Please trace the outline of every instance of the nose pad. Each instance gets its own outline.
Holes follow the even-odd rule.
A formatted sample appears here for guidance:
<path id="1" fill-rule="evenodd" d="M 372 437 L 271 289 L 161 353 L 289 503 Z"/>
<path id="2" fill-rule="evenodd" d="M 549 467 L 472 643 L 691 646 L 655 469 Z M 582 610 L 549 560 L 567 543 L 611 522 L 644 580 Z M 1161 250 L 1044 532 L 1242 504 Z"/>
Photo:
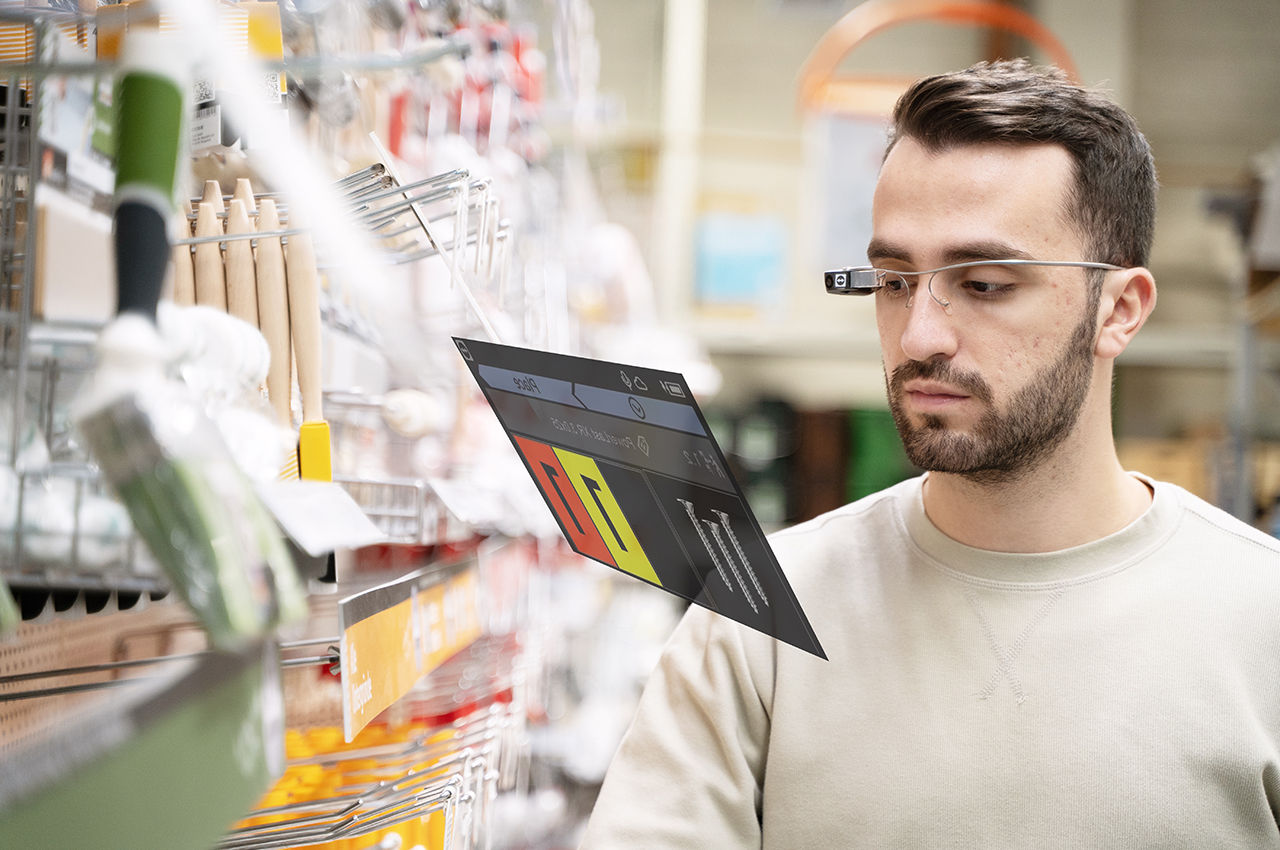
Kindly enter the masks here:
<path id="1" fill-rule="evenodd" d="M 950 316 L 952 304 L 945 294 L 935 290 L 934 285 L 937 275 L 936 274 L 929 276 L 928 285 L 930 297 Z"/>

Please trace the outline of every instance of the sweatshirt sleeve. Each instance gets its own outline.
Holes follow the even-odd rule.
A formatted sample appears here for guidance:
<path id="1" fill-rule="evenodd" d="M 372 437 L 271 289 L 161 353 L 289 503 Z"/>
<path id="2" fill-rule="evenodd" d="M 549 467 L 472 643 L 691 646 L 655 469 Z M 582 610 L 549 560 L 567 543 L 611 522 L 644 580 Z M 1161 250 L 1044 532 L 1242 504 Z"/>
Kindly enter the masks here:
<path id="1" fill-rule="evenodd" d="M 771 639 L 697 606 L 691 606 L 674 632 L 644 690 L 635 717 L 607 773 L 580 850 L 695 848 L 725 850 L 761 847 L 760 808 L 774 659 Z"/>

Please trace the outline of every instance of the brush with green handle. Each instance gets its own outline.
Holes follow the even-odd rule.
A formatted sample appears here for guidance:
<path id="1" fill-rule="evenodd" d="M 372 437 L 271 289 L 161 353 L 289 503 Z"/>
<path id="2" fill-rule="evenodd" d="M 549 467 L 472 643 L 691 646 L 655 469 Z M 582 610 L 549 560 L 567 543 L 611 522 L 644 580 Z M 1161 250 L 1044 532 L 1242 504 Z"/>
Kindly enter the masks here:
<path id="1" fill-rule="evenodd" d="M 118 316 L 104 331 L 99 342 L 100 366 L 79 406 L 77 422 L 105 476 L 125 505 L 137 531 L 174 586 L 198 616 L 216 647 L 231 648 L 266 634 L 276 623 L 302 615 L 306 600 L 279 533 L 205 412 L 164 373 L 166 353 L 155 324 L 155 313 L 171 250 L 166 230 L 175 211 L 175 187 L 183 151 L 188 87 L 178 73 L 186 60 L 163 32 L 131 30 L 125 42 L 117 91 L 118 125 L 117 185 L 114 213 Z"/>

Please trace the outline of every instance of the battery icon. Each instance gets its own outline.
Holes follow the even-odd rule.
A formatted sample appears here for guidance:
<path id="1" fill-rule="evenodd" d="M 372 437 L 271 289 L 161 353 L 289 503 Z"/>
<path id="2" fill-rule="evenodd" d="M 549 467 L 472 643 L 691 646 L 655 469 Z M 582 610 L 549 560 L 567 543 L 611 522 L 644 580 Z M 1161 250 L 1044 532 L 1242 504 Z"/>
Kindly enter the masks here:
<path id="1" fill-rule="evenodd" d="M 682 386 L 676 382 L 662 380 L 660 383 L 665 392 L 672 396 L 679 398 L 686 398 L 685 392 Z"/>

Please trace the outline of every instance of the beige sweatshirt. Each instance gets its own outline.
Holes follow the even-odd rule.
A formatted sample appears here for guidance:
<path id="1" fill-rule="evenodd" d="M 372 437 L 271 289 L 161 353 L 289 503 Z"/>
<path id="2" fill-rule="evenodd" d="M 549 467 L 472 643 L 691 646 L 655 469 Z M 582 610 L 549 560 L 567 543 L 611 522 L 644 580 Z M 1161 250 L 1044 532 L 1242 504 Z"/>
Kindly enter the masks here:
<path id="1" fill-rule="evenodd" d="M 700 608 L 690 608 L 665 650 L 602 789 L 582 847 L 721 850 L 732 848 L 1224 848 L 1280 846 L 1280 544 L 1173 485 L 1157 483 L 1152 508 L 1126 529 L 1084 546 L 1049 554 L 1015 555 L 975 550 L 945 537 L 925 516 L 917 478 L 773 536 L 770 541 L 830 660 L 823 661 Z"/>

